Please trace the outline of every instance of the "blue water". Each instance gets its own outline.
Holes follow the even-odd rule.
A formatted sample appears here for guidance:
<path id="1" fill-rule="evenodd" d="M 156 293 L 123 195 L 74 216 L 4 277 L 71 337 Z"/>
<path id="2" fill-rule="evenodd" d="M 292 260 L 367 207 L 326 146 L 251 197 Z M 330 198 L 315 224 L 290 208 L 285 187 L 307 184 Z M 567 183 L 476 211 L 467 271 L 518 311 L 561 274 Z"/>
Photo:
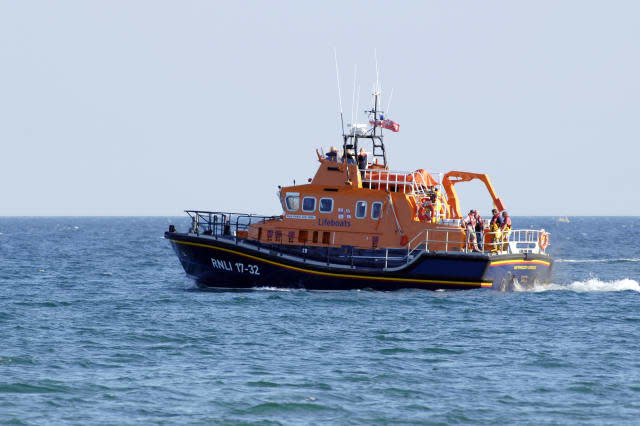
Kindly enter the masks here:
<path id="1" fill-rule="evenodd" d="M 316 424 L 386 424 L 409 423 L 448 424 L 640 424 L 640 218 L 570 218 L 570 223 L 558 223 L 555 218 L 514 218 L 516 227 L 543 227 L 551 232 L 551 251 L 556 260 L 553 285 L 527 292 L 499 293 L 486 289 L 461 292 L 400 291 L 387 293 L 364 291 L 334 292 L 278 291 L 270 290 L 202 292 L 193 288 L 162 234 L 171 222 L 184 231 L 188 223 L 182 218 L 0 218 L 0 423 L 25 424 L 209 424 L 213 423 Z"/>

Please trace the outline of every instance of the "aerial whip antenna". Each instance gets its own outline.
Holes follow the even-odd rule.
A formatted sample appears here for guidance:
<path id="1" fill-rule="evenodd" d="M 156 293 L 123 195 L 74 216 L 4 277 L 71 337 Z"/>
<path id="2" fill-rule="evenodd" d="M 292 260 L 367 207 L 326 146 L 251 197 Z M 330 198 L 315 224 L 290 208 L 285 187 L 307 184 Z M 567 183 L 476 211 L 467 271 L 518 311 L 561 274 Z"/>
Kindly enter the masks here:
<path id="1" fill-rule="evenodd" d="M 345 135 L 343 117 L 343 111 L 341 98 L 340 81 L 339 76 L 339 72 L 337 56 L 337 51 L 335 47 L 334 48 L 334 56 L 336 68 L 336 72 L 338 88 L 339 102 L 340 111 L 340 115 L 342 131 L 343 136 Z"/>
<path id="2" fill-rule="evenodd" d="M 379 73 L 378 64 L 377 53 L 377 49 L 374 48 L 374 55 L 376 74 L 376 86 L 375 88 L 376 92 L 379 91 Z"/>
<path id="3" fill-rule="evenodd" d="M 355 119 L 357 122 L 357 115 L 359 111 L 359 105 L 360 89 L 360 85 L 358 85 L 357 95 L 356 102 L 356 114 Z"/>
<path id="4" fill-rule="evenodd" d="M 375 103 L 375 110 L 378 111 L 378 107 L 383 105 L 382 104 L 381 91 L 379 75 L 379 68 L 377 54 L 377 48 L 374 48 L 374 54 L 376 73 L 376 86 L 374 91 Z M 379 118 L 376 116 L 374 116 L 374 120 L 376 120 Z M 373 114 L 376 115 L 378 114 Z"/>
<path id="5" fill-rule="evenodd" d="M 346 148 L 348 137 L 345 133 L 344 126 L 343 113 L 341 97 L 340 83 L 338 63 L 337 56 L 337 51 L 334 45 L 334 56 L 336 68 L 336 72 L 338 88 L 339 99 L 340 111 L 340 117 L 342 130 L 343 142 L 343 153 L 346 158 L 347 152 Z M 346 167 L 347 180 L 346 183 L 350 185 L 352 184 L 350 177 L 349 167 Z"/>
<path id="6" fill-rule="evenodd" d="M 354 77 L 353 92 L 352 96 L 351 113 L 351 121 L 352 127 L 353 129 L 354 120 L 354 116 L 355 98 L 356 94 L 357 74 L 357 63 L 354 67 Z M 357 112 L 357 107 L 356 109 L 356 114 Z"/>
<path id="7" fill-rule="evenodd" d="M 387 109 L 385 110 L 385 114 L 388 118 L 390 114 L 390 107 L 394 89 L 392 87 L 388 103 Z"/>

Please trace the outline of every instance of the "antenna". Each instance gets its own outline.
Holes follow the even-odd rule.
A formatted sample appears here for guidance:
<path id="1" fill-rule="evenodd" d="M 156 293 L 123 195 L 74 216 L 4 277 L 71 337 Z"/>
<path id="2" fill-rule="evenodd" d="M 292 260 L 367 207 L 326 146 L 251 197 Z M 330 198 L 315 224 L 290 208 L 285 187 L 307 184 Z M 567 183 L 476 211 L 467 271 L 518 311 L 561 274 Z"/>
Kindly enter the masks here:
<path id="1" fill-rule="evenodd" d="M 378 64 L 377 53 L 377 49 L 374 48 L 375 70 L 376 68 L 376 83 L 375 90 L 376 92 L 379 91 L 379 75 Z"/>
<path id="2" fill-rule="evenodd" d="M 341 98 L 340 81 L 339 76 L 339 72 L 337 56 L 337 51 L 335 47 L 334 48 L 334 56 L 336 68 L 336 72 L 338 88 L 340 114 L 342 129 L 342 133 L 344 137 L 345 134 L 344 130 L 343 115 L 343 111 Z"/>
<path id="3" fill-rule="evenodd" d="M 354 115 L 355 97 L 356 93 L 357 73 L 357 63 L 354 67 L 354 77 L 353 92 L 352 96 L 351 113 L 351 123 L 353 129 L 354 121 Z"/>
<path id="4" fill-rule="evenodd" d="M 378 105 L 377 88 L 377 84 L 376 82 L 373 86 L 372 97 L 373 95 L 374 106 L 373 110 L 377 110 Z M 377 118 L 375 113 L 374 116 L 374 120 L 378 119 Z"/>
<path id="5" fill-rule="evenodd" d="M 385 114 L 387 118 L 389 117 L 390 113 L 390 107 L 393 94 L 394 89 L 392 87 L 388 103 L 387 109 L 385 110 Z"/>
<path id="6" fill-rule="evenodd" d="M 359 112 L 359 105 L 360 89 L 360 85 L 358 85 L 358 88 L 356 102 L 356 114 L 355 119 L 357 122 L 357 115 Z"/>

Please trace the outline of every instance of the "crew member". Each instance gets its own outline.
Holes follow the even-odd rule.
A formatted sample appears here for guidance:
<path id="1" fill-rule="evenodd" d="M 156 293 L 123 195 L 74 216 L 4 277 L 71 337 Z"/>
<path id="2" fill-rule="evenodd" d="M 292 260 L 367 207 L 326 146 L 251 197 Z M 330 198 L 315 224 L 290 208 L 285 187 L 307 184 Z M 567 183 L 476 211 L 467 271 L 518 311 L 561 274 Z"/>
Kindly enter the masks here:
<path id="1" fill-rule="evenodd" d="M 502 234 L 502 238 L 503 244 L 502 249 L 503 251 L 507 250 L 508 241 L 511 233 L 512 223 L 507 211 L 502 211 L 502 223 L 500 229 Z"/>
<path id="2" fill-rule="evenodd" d="M 226 215 L 222 215 L 223 219 L 224 226 L 223 231 L 223 235 L 227 236 L 231 235 L 231 228 L 230 217 L 227 217 Z"/>
<path id="3" fill-rule="evenodd" d="M 368 163 L 367 158 L 367 154 L 364 148 L 365 147 L 361 147 L 357 158 L 358 169 L 360 169 L 360 171 L 362 179 L 364 179 L 365 175 L 365 170 L 367 167 Z"/>
<path id="4" fill-rule="evenodd" d="M 332 146 L 331 146 L 329 150 L 329 152 L 327 152 L 326 157 L 329 161 L 337 162 L 337 155 L 338 153 L 336 148 Z"/>
<path id="5" fill-rule="evenodd" d="M 442 207 L 440 194 L 439 192 L 439 188 L 436 186 L 434 189 L 434 209 L 435 211 L 432 219 L 433 223 L 437 223 L 440 215 L 441 215 L 441 211 Z"/>
<path id="6" fill-rule="evenodd" d="M 358 167 L 363 170 L 367 168 L 368 161 L 367 160 L 367 154 L 364 148 L 365 147 L 361 147 L 357 158 L 358 162 Z"/>
<path id="7" fill-rule="evenodd" d="M 475 212 L 472 208 L 468 214 L 462 221 L 462 226 L 466 231 L 466 248 L 472 247 L 474 252 L 478 252 L 480 251 L 478 247 L 476 237 L 475 231 L 476 221 L 475 216 Z"/>
<path id="8" fill-rule="evenodd" d="M 476 236 L 478 244 L 479 250 L 483 251 L 483 242 L 484 225 L 483 220 L 478 211 L 479 210 L 474 210 L 475 214 L 476 223 L 475 228 Z"/>
<path id="9" fill-rule="evenodd" d="M 436 186 L 434 190 L 434 194 L 436 202 L 435 201 L 436 210 L 438 217 L 438 223 L 442 219 L 449 217 L 449 212 L 448 208 L 449 208 L 447 201 L 443 193 L 438 190 L 440 189 Z"/>
<path id="10" fill-rule="evenodd" d="M 498 210 L 494 208 L 492 211 L 493 216 L 490 222 L 490 226 L 489 228 L 490 234 L 492 238 L 492 250 L 490 250 L 494 252 L 498 251 L 501 246 L 501 244 L 499 248 L 498 244 L 500 244 L 501 238 L 501 228 L 503 221 Z"/>
<path id="11" fill-rule="evenodd" d="M 437 197 L 435 190 L 433 186 L 430 186 L 428 192 L 429 195 L 432 202 L 435 202 Z"/>
<path id="12" fill-rule="evenodd" d="M 346 148 L 348 149 L 344 150 L 343 161 L 346 161 L 347 164 L 356 164 L 356 158 L 354 149 L 350 148 Z"/>
<path id="13" fill-rule="evenodd" d="M 436 203 L 432 202 L 429 202 L 428 205 L 430 212 L 431 223 L 435 224 L 438 223 L 438 213 L 436 209 Z"/>

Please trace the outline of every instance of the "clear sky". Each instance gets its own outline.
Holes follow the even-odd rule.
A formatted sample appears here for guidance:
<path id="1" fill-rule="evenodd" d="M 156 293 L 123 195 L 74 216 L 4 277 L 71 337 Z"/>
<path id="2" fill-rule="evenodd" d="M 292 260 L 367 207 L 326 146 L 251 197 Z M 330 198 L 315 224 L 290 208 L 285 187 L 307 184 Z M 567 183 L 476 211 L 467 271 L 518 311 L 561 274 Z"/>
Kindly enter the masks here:
<path id="1" fill-rule="evenodd" d="M 333 47 L 338 50 L 345 115 L 350 122 L 354 69 L 357 64 L 360 84 L 360 110 L 364 110 L 375 75 L 373 51 L 377 48 L 385 107 L 393 87 L 390 117 L 401 124 L 401 132 L 386 137 L 391 168 L 401 170 L 427 169 L 433 171 L 463 170 L 487 172 L 512 215 L 638 215 L 640 210 L 640 165 L 640 1 L 501 1 L 376 2 L 112 1 L 0 1 L 0 215 L 180 215 L 185 208 L 280 213 L 275 186 L 304 181 L 317 170 L 314 149 L 338 144 L 337 94 Z M 465 206 L 487 211 L 491 204 L 480 184 L 458 185 Z"/>

